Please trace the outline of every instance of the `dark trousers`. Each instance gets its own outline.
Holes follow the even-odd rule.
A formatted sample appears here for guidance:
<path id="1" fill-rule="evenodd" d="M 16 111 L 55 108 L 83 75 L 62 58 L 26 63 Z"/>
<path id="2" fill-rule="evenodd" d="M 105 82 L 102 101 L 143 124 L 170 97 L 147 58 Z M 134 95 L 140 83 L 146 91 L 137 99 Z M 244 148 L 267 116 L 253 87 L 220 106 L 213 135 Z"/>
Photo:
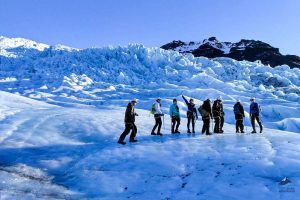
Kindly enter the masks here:
<path id="1" fill-rule="evenodd" d="M 202 119 L 203 121 L 202 133 L 203 135 L 206 131 L 207 136 L 209 134 L 210 120 L 210 118 L 204 118 Z"/>
<path id="2" fill-rule="evenodd" d="M 243 132 L 244 130 L 243 119 L 237 119 L 236 122 L 236 132 L 240 132 L 239 131 Z"/>
<path id="3" fill-rule="evenodd" d="M 224 116 L 220 116 L 220 130 L 222 131 L 223 130 L 224 122 Z"/>
<path id="4" fill-rule="evenodd" d="M 221 117 L 214 117 L 215 123 L 214 129 L 214 133 L 219 133 L 221 129 Z"/>
<path id="5" fill-rule="evenodd" d="M 195 116 L 191 115 L 188 115 L 187 118 L 188 118 L 187 127 L 188 131 L 190 131 L 190 124 L 192 121 L 192 131 L 195 132 Z"/>
<path id="6" fill-rule="evenodd" d="M 172 133 L 177 132 L 180 124 L 180 118 L 178 117 L 172 117 L 171 125 L 172 127 L 172 131 L 171 129 Z M 175 124 L 176 125 L 176 129 L 175 126 Z M 175 127 L 175 131 L 174 130 Z"/>
<path id="7" fill-rule="evenodd" d="M 162 124 L 162 121 L 160 116 L 155 114 L 154 116 L 155 120 L 155 124 L 153 128 L 151 133 L 155 133 L 155 130 L 158 126 L 157 133 L 157 134 L 160 133 L 161 128 Z"/>
<path id="8" fill-rule="evenodd" d="M 262 125 L 260 118 L 261 117 L 252 114 L 251 117 L 251 122 L 253 130 L 254 131 L 256 131 L 255 124 L 255 119 L 259 125 L 261 132 L 263 128 Z"/>
<path id="9" fill-rule="evenodd" d="M 123 133 L 120 136 L 119 141 L 124 141 L 125 138 L 129 133 L 131 129 L 130 141 L 131 140 L 135 139 L 137 131 L 137 128 L 135 124 L 133 123 L 126 123 L 125 125 L 125 129 Z"/>

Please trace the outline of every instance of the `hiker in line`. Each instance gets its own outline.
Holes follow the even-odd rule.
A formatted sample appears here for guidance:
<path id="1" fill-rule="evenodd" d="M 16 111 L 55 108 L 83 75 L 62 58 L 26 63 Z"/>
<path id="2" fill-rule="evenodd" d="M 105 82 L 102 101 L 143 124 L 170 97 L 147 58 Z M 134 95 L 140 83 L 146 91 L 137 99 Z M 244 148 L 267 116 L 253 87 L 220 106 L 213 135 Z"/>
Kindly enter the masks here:
<path id="1" fill-rule="evenodd" d="M 151 132 L 151 135 L 158 135 L 162 136 L 161 132 L 159 131 L 161 131 L 162 121 L 161 117 L 164 116 L 163 112 L 161 110 L 161 98 L 157 98 L 155 102 L 152 106 L 151 114 L 152 112 L 154 115 L 155 120 L 155 124 Z M 155 133 L 155 129 L 157 128 L 157 133 Z"/>
<path id="2" fill-rule="evenodd" d="M 256 133 L 255 123 L 255 119 L 258 123 L 260 128 L 260 132 L 261 134 L 263 130 L 263 126 L 260 118 L 260 111 L 261 111 L 260 107 L 256 101 L 255 103 L 255 98 L 251 98 L 250 101 L 251 102 L 250 107 L 250 117 L 253 130 L 251 133 Z"/>
<path id="3" fill-rule="evenodd" d="M 195 120 L 198 119 L 198 116 L 196 108 L 194 103 L 194 99 L 192 99 L 192 98 L 188 101 L 184 96 L 183 94 L 182 97 L 184 100 L 188 108 L 187 115 L 188 122 L 187 123 L 187 133 L 191 133 L 190 128 L 190 124 L 192 121 L 192 133 L 195 133 Z"/>
<path id="4" fill-rule="evenodd" d="M 202 133 L 202 134 L 206 133 L 206 135 L 211 135 L 212 133 L 211 134 L 209 130 L 210 126 L 210 119 L 213 119 L 212 112 L 211 103 L 210 99 L 208 99 L 203 102 L 203 103 L 198 109 L 202 117 L 203 122 Z"/>
<path id="5" fill-rule="evenodd" d="M 177 99 L 173 99 L 173 103 L 170 107 L 170 108 L 169 112 L 171 120 L 171 133 L 174 134 L 178 133 L 179 134 L 180 132 L 178 130 L 180 123 L 180 115 L 179 108 L 177 104 Z M 175 126 L 175 124 L 176 125 L 176 129 Z M 175 131 L 174 129 L 175 128 Z"/>
<path id="6" fill-rule="evenodd" d="M 134 108 L 137 102 L 137 99 L 133 99 L 130 103 L 128 103 L 125 113 L 125 128 L 124 132 L 120 135 L 118 142 L 120 144 L 125 145 L 126 143 L 124 140 L 127 135 L 129 134 L 130 130 L 131 130 L 130 138 L 129 142 L 137 142 L 137 140 L 135 139 L 137 132 L 137 128 L 135 124 L 135 116 L 138 116 L 137 112 L 136 114 Z"/>
<path id="7" fill-rule="evenodd" d="M 236 133 L 244 133 L 244 127 L 243 120 L 245 116 L 244 111 L 243 105 L 241 104 L 240 100 L 237 100 L 236 104 L 234 105 L 233 110 L 235 115 L 236 125 Z"/>
<path id="8" fill-rule="evenodd" d="M 223 133 L 224 117 L 225 114 L 223 108 L 222 98 L 220 97 L 218 97 L 217 100 L 215 100 L 213 104 L 212 111 L 215 122 L 214 133 Z"/>

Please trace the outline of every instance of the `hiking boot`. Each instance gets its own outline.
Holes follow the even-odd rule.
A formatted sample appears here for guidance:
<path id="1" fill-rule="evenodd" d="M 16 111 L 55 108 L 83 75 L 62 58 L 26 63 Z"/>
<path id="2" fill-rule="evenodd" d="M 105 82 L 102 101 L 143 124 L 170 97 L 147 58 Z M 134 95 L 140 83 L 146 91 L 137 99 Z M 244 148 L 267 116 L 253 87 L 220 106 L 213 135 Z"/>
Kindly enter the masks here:
<path id="1" fill-rule="evenodd" d="M 177 130 L 176 129 L 175 133 L 179 134 L 181 133 Z"/>
<path id="2" fill-rule="evenodd" d="M 212 133 L 208 133 L 205 135 L 212 135 Z"/>
<path id="3" fill-rule="evenodd" d="M 189 131 L 188 129 L 187 133 L 191 133 L 190 129 Z"/>
<path id="4" fill-rule="evenodd" d="M 251 133 L 253 133 L 251 134 L 257 133 L 254 129 Z"/>
<path id="5" fill-rule="evenodd" d="M 135 139 L 130 139 L 129 143 L 130 142 L 133 143 L 139 141 Z"/>
<path id="6" fill-rule="evenodd" d="M 151 135 L 158 135 L 156 133 L 152 132 Z"/>
<path id="7" fill-rule="evenodd" d="M 162 136 L 164 134 L 158 133 L 156 135 Z"/>
<path id="8" fill-rule="evenodd" d="M 236 133 L 240 133 L 239 130 L 236 130 Z"/>
<path id="9" fill-rule="evenodd" d="M 194 129 L 192 132 L 193 133 L 195 133 Z"/>
<path id="10" fill-rule="evenodd" d="M 125 145 L 127 143 L 123 141 L 118 141 L 119 144 Z"/>
<path id="11" fill-rule="evenodd" d="M 241 133 L 246 133 L 243 131 L 241 131 Z"/>
<path id="12" fill-rule="evenodd" d="M 261 134 L 263 131 L 263 127 L 261 127 L 260 132 Z"/>

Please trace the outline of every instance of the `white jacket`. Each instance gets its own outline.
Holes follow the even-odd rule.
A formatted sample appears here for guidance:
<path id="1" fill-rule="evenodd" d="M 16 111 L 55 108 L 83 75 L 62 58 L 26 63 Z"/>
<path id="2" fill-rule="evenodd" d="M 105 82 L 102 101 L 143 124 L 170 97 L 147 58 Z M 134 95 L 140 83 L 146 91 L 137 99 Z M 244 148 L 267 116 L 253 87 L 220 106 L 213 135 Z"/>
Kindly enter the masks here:
<path id="1" fill-rule="evenodd" d="M 154 104 L 155 104 L 155 114 L 163 114 L 163 112 L 161 110 L 160 102 L 159 104 L 156 100 Z"/>

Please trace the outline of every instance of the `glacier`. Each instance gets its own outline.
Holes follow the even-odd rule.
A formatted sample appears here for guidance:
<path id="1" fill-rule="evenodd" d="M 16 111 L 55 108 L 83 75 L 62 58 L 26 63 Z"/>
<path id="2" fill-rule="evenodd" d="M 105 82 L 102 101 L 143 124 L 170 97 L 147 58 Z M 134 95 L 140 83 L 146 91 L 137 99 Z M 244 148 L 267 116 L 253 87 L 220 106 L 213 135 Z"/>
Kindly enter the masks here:
<path id="1" fill-rule="evenodd" d="M 258 62 L 238 61 L 227 58 L 210 59 L 203 57 L 196 58 L 191 55 L 183 55 L 174 51 L 166 51 L 159 48 L 148 48 L 138 44 L 131 44 L 127 46 L 80 49 L 60 45 L 52 46 L 20 38 L 15 39 L 0 37 L 0 156 L 0 178 L 0 199 L 133 199 L 295 199 L 299 193 L 299 178 L 300 104 L 300 69 L 284 66 L 273 67 L 265 66 Z M 161 138 L 154 138 L 149 135 L 154 121 L 149 114 L 150 105 L 157 96 L 162 97 L 163 110 L 166 114 L 173 98 L 178 98 L 182 116 L 181 131 L 185 131 L 186 120 L 185 115 L 186 108 L 181 98 L 182 94 L 194 98 L 198 107 L 205 98 L 213 99 L 222 95 L 225 112 L 225 134 L 210 137 L 198 135 L 202 122 L 197 121 L 196 126 L 197 135 L 191 137 L 185 134 L 174 136 L 170 135 L 169 119 L 166 115 L 164 131 L 165 135 Z M 261 106 L 263 123 L 266 128 L 263 135 L 236 135 L 234 127 L 233 104 L 238 98 L 248 112 L 249 100 L 253 95 Z M 138 98 L 139 102 L 137 106 L 138 144 L 122 146 L 115 144 L 124 127 L 123 120 L 125 107 L 131 98 Z M 290 178 L 293 192 L 283 192 L 286 188 L 278 183 L 286 177 Z M 246 112 L 245 124 L 250 131 L 248 116 Z"/>

